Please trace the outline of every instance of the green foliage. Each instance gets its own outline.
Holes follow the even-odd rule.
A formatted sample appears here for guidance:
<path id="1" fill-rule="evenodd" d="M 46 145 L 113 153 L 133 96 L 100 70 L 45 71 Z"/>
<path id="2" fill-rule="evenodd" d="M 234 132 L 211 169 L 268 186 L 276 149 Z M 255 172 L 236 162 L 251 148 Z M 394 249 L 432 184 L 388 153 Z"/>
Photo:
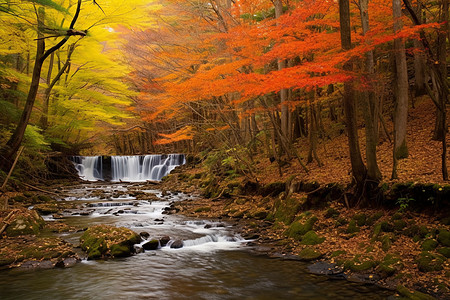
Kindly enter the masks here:
<path id="1" fill-rule="evenodd" d="M 404 198 L 398 198 L 396 202 L 397 205 L 399 205 L 399 212 L 403 212 L 407 210 L 409 206 L 409 202 L 414 201 L 416 201 L 412 198 L 407 198 L 408 197 Z"/>
<path id="2" fill-rule="evenodd" d="M 42 133 L 42 129 L 36 126 L 32 125 L 28 125 L 25 133 L 24 140 L 24 144 L 28 151 L 29 150 L 37 151 L 44 150 L 49 150 L 49 144 Z"/>

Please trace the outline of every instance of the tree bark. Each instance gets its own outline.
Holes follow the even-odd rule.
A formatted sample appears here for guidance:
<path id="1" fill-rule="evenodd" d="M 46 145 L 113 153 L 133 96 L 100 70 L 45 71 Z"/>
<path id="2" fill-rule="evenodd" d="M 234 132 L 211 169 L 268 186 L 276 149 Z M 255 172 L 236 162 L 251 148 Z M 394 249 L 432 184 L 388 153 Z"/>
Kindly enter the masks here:
<path id="1" fill-rule="evenodd" d="M 356 118 L 357 118 L 356 111 L 356 104 L 354 88 L 352 83 L 348 81 L 344 83 L 344 92 L 343 101 L 347 132 L 348 136 L 349 148 L 352 171 L 352 174 L 356 182 L 357 186 L 362 186 L 365 180 L 367 171 L 361 156 L 358 138 Z M 339 11 L 340 25 L 341 43 L 343 50 L 348 50 L 352 48 L 351 41 L 350 15 L 349 4 L 349 0 L 339 0 Z M 345 71 L 353 71 L 352 62 L 350 61 L 345 63 L 343 67 Z"/>
<path id="2" fill-rule="evenodd" d="M 392 179 L 397 178 L 397 160 L 408 157 L 408 150 L 406 140 L 408 106 L 408 80 L 405 47 L 403 38 L 398 38 L 394 40 L 395 63 L 396 67 L 396 99 L 394 117 L 394 145 L 393 156 L 394 162 L 392 174 Z M 399 32 L 403 26 L 401 19 L 402 14 L 401 7 L 401 0 L 393 0 L 394 32 Z"/>
<path id="3" fill-rule="evenodd" d="M 27 98 L 24 109 L 18 124 L 13 134 L 7 143 L 6 148 L 2 151 L 4 160 L 0 162 L 0 167 L 7 170 L 11 166 L 12 158 L 17 152 L 22 142 L 34 105 L 39 86 L 39 82 L 43 63 L 47 57 L 51 55 L 55 51 L 63 46 L 68 40 L 71 35 L 76 35 L 85 36 L 86 32 L 74 32 L 73 29 L 78 18 L 81 7 L 81 0 L 78 0 L 76 11 L 66 36 L 58 43 L 46 51 L 45 50 L 45 44 L 42 32 L 44 28 L 44 8 L 39 8 L 37 14 L 38 29 L 37 48 L 35 63 L 33 70 L 32 79 Z"/>
<path id="4" fill-rule="evenodd" d="M 367 78 L 367 82 L 369 86 L 369 91 L 362 92 L 363 115 L 365 122 L 366 148 L 366 153 L 367 171 L 368 179 L 377 183 L 381 180 L 381 174 L 377 162 L 376 150 L 378 142 L 378 114 L 379 106 L 375 97 L 371 83 L 373 79 L 374 67 L 373 51 L 366 52 L 366 57 L 364 67 Z M 369 30 L 368 0 L 360 0 L 360 10 L 363 33 L 364 36 Z"/>

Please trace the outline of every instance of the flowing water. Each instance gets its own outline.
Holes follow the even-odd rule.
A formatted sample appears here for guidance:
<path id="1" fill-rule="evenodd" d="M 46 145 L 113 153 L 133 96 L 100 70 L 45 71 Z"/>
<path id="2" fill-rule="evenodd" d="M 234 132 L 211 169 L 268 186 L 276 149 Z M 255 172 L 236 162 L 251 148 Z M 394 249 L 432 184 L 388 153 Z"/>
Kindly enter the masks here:
<path id="1" fill-rule="evenodd" d="M 164 195 L 159 191 L 153 190 L 149 184 L 117 184 L 93 183 L 61 190 L 62 200 L 77 203 L 77 208 L 64 211 L 64 222 L 82 228 L 101 223 L 127 227 L 139 233 L 146 232 L 150 235 L 148 239 L 168 236 L 173 240 L 183 240 L 183 248 L 173 249 L 167 246 L 156 250 L 139 253 L 127 258 L 91 261 L 84 260 L 70 269 L 24 270 L 19 269 L 0 271 L 0 299 L 65 299 L 241 299 L 386 299 L 391 293 L 370 285 L 363 285 L 321 276 L 312 275 L 308 272 L 306 263 L 276 259 L 255 255 L 245 240 L 235 233 L 232 226 L 219 220 L 193 220 L 183 216 L 163 213 L 172 203 L 193 197 L 182 193 L 171 193 Z M 74 244 L 79 244 L 81 232 L 60 234 L 62 238 Z M 53 220 L 51 216 L 44 216 L 49 222 Z M 140 194 L 137 200 L 137 190 Z"/>

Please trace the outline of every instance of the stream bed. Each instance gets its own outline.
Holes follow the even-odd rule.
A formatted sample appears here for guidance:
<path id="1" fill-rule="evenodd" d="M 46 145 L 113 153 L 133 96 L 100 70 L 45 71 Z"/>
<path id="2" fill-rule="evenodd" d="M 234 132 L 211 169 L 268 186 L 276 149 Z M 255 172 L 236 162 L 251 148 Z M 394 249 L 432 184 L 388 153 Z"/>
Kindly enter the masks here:
<path id="1" fill-rule="evenodd" d="M 60 190 L 61 201 L 68 201 L 76 204 L 77 208 L 64 211 L 62 217 L 64 222 L 82 229 L 97 224 L 108 224 L 127 227 L 138 233 L 145 232 L 149 235 L 148 239 L 169 236 L 172 241 L 183 240 L 183 248 L 173 249 L 168 246 L 155 250 L 142 252 L 127 258 L 91 261 L 83 260 L 70 269 L 27 270 L 15 269 L 0 272 L 0 299 L 162 299 L 339 299 L 387 299 L 392 293 L 374 286 L 352 283 L 345 280 L 310 274 L 307 268 L 307 263 L 270 258 L 256 255 L 252 252 L 247 240 L 240 237 L 231 225 L 219 220 L 193 220 L 181 215 L 164 213 L 172 203 L 193 197 L 182 193 L 172 193 L 164 194 L 146 185 L 126 184 L 122 183 L 112 184 L 90 183 Z M 77 246 L 82 232 L 58 234 L 64 239 Z M 54 219 L 49 216 L 44 216 L 50 222 Z"/>

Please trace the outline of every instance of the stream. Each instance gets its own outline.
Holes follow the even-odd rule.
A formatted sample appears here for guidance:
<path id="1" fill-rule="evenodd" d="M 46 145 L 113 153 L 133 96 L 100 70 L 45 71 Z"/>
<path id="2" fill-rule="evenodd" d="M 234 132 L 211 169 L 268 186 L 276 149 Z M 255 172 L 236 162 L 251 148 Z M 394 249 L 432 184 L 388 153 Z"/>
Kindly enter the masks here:
<path id="1" fill-rule="evenodd" d="M 32 270 L 14 269 L 0 272 L 0 299 L 162 299 L 346 299 L 387 299 L 392 293 L 370 285 L 364 285 L 310 274 L 307 268 L 307 263 L 270 258 L 256 255 L 252 252 L 248 242 L 239 236 L 231 225 L 219 220 L 194 220 L 181 215 L 163 213 L 172 203 L 194 197 L 183 193 L 162 193 L 145 184 L 103 183 L 91 183 L 60 189 L 61 200 L 76 204 L 76 208 L 65 210 L 62 216 L 64 222 L 82 229 L 97 224 L 108 224 L 127 227 L 138 233 L 145 232 L 149 234 L 148 239 L 169 236 L 171 240 L 183 240 L 183 248 L 173 249 L 167 246 L 156 250 L 139 253 L 127 258 L 91 261 L 83 260 L 71 268 L 62 269 Z M 57 234 L 64 239 L 77 245 L 82 232 Z M 43 216 L 48 222 L 54 221 L 51 216 Z"/>

